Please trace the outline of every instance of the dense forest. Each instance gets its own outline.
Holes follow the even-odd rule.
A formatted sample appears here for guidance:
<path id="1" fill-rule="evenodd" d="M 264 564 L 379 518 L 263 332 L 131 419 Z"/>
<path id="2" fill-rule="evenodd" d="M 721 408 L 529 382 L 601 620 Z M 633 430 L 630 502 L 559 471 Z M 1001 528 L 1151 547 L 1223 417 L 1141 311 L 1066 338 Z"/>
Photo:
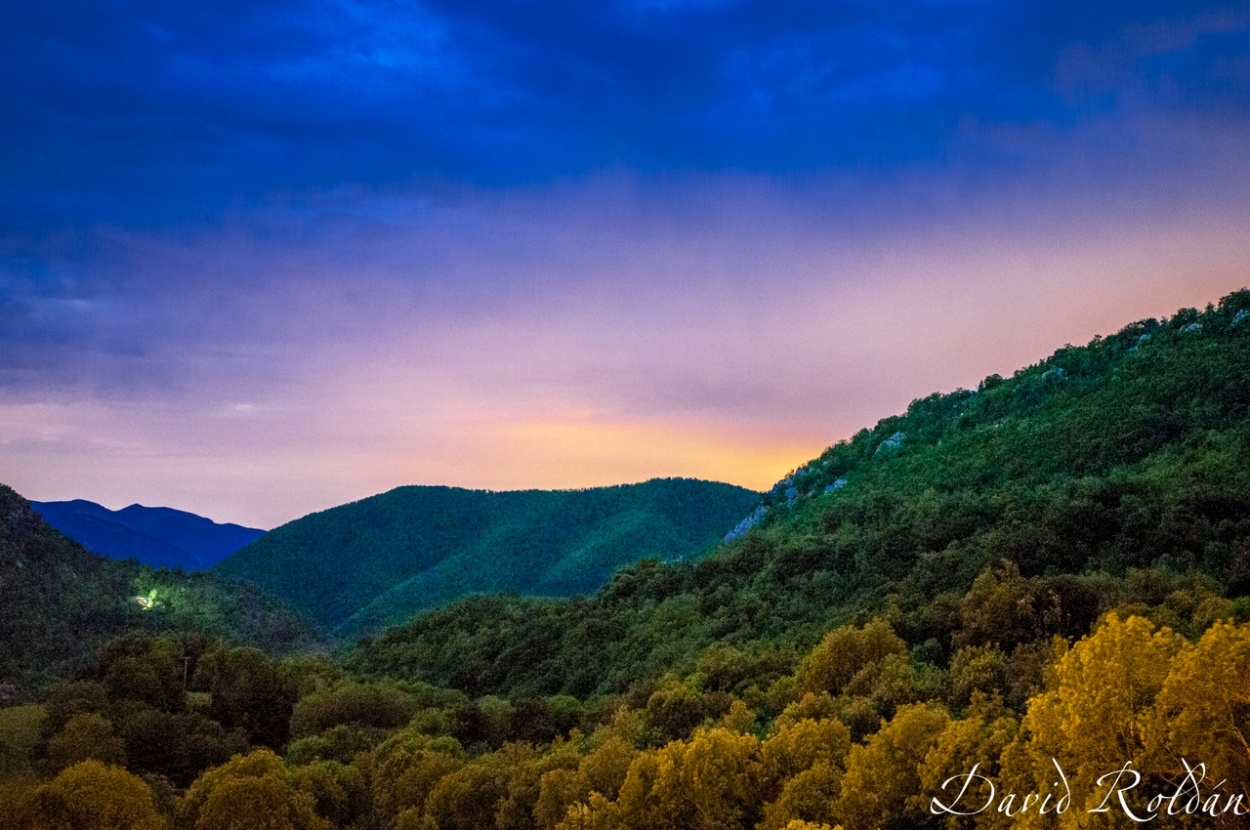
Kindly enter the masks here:
<path id="1" fill-rule="evenodd" d="M 113 560 L 92 553 L 50 527 L 23 497 L 0 484 L 0 584 L 5 595 L 0 609 L 0 682 L 5 690 L 0 699 L 26 699 L 42 694 L 52 682 L 78 673 L 92 658 L 93 651 L 109 639 L 129 631 L 195 631 L 279 653 L 319 648 L 320 636 L 309 621 L 248 585 L 204 573 L 187 574 L 178 569 L 153 568 L 131 560 Z"/>
<path id="2" fill-rule="evenodd" d="M 278 528 L 226 559 L 214 571 L 249 581 L 346 638 L 375 632 L 415 613 L 469 595 L 512 591 L 519 594 L 564 597 L 595 592 L 620 567 L 651 556 L 673 559 L 694 558 L 711 547 L 759 500 L 759 494 L 736 486 L 691 479 L 656 479 L 639 484 L 563 491 L 478 491 L 447 487 L 409 486 L 298 519 Z"/>
<path id="3" fill-rule="evenodd" d="M 1240 597 L 1250 584 L 1250 298 L 1243 292 L 1204 313 L 1185 310 L 1168 322 L 1145 321 L 1082 348 L 1067 348 L 1008 379 L 988 377 L 977 390 L 927 397 L 801 466 L 765 496 L 758 525 L 700 562 L 648 562 L 621 570 L 597 596 L 584 604 L 495 599 L 451 605 L 398 627 L 363 645 L 354 658 L 363 670 L 455 686 L 473 694 L 537 691 L 582 694 L 620 692 L 671 667 L 687 673 L 713 643 L 786 664 L 836 625 L 882 616 L 912 645 L 942 664 L 962 645 L 993 640 L 1008 649 L 1043 636 L 1084 634 L 1099 615 L 1123 602 L 1158 601 L 1178 579 Z M 991 593 L 1000 584 L 1019 597 L 969 632 L 964 596 Z"/>
<path id="4" fill-rule="evenodd" d="M 451 602 L 335 653 L 279 655 L 208 632 L 145 630 L 110 639 L 38 703 L 0 709 L 0 827 L 379 830 L 785 829 L 1080 827 L 1244 827 L 1250 798 L 1250 292 L 1240 292 L 1207 309 L 1141 323 L 970 390 L 918 399 L 906 411 L 829 448 L 778 483 L 723 547 L 691 560 L 665 554 L 621 569 L 593 596 L 563 600 L 484 595 Z"/>

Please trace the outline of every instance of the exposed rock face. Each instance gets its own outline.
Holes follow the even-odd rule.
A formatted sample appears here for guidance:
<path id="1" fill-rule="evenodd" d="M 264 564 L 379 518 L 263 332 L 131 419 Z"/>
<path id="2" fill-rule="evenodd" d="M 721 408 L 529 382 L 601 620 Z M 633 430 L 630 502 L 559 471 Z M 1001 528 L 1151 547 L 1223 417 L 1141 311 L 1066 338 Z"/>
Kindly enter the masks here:
<path id="1" fill-rule="evenodd" d="M 761 521 L 767 513 L 767 508 L 762 505 L 760 505 L 750 514 L 743 519 L 735 528 L 725 535 L 724 541 L 728 542 L 744 535 Z"/>
<path id="2" fill-rule="evenodd" d="M 882 441 L 878 447 L 876 452 L 888 452 L 899 448 L 902 446 L 906 436 L 904 432 L 898 431 Z"/>

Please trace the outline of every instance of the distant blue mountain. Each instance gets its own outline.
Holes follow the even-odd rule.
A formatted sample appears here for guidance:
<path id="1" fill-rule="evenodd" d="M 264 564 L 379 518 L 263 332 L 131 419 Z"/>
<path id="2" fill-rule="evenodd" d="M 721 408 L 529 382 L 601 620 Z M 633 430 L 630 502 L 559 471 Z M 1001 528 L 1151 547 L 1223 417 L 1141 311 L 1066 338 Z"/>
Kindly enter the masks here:
<path id="1" fill-rule="evenodd" d="M 31 502 L 32 507 L 54 528 L 98 554 L 117 559 L 133 558 L 156 567 L 180 567 L 187 571 L 207 569 L 263 535 L 265 531 L 232 524 L 219 524 L 195 514 L 164 507 L 146 507 L 136 504 L 115 512 L 85 499 L 59 502 Z"/>

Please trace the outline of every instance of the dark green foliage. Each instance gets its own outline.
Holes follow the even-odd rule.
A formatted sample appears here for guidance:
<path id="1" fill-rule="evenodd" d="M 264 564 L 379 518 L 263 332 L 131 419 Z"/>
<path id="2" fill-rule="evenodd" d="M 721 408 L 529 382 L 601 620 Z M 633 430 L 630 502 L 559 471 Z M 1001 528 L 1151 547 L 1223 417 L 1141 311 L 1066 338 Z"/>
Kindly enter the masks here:
<path id="1" fill-rule="evenodd" d="M 1080 348 L 1069 347 L 1009 378 L 990 377 L 979 388 L 916 400 L 904 415 L 885 419 L 796 470 L 764 496 L 764 520 L 747 534 L 698 561 L 640 563 L 623 569 L 590 601 L 554 602 L 504 598 L 464 601 L 438 609 L 361 644 L 354 657 L 361 670 L 451 685 L 474 695 L 621 692 L 673 669 L 690 673 L 702 652 L 717 641 L 761 661 L 736 682 L 763 688 L 779 675 L 762 656 L 810 648 L 833 626 L 884 614 L 907 644 L 941 664 L 965 646 L 995 647 L 1006 655 L 1052 633 L 1072 637 L 1085 633 L 1099 613 L 1127 602 L 1152 605 L 1187 592 L 1179 584 L 1188 578 L 1211 598 L 1250 589 L 1250 323 L 1250 293 L 1240 292 L 1202 313 L 1187 309 L 1166 322 L 1146 321 Z M 1181 622 L 1198 611 L 1192 607 L 1176 611 Z"/>
<path id="2" fill-rule="evenodd" d="M 226 730 L 241 729 L 251 744 L 277 749 L 284 747 L 289 736 L 290 722 L 297 693 L 296 685 L 268 656 L 254 648 L 217 649 L 206 656 L 199 670 L 206 676 L 211 698 L 207 713 Z"/>
<path id="3" fill-rule="evenodd" d="M 248 580 L 350 638 L 468 594 L 513 591 L 531 595 L 564 596 L 595 591 L 619 567 L 651 555 L 673 560 L 694 556 L 715 543 L 758 501 L 758 494 L 735 486 L 685 479 L 659 479 L 636 485 L 564 491 L 487 492 L 445 487 L 407 487 L 302 518 L 277 529 L 221 563 L 214 571 Z"/>
<path id="4" fill-rule="evenodd" d="M 300 738 L 318 734 L 337 726 L 375 727 L 384 730 L 405 725 L 415 713 L 416 706 L 413 697 L 391 684 L 363 684 L 347 681 L 328 688 L 319 689 L 302 697 L 294 708 L 291 720 L 292 737 Z"/>
<path id="5" fill-rule="evenodd" d="M 95 556 L 48 526 L 20 495 L 0 484 L 0 585 L 4 586 L 5 600 L 0 606 L 0 684 L 13 684 L 13 695 L 21 700 L 36 697 L 57 679 L 69 677 L 85 668 L 95 648 L 122 631 L 200 631 L 277 650 L 311 646 L 317 642 L 310 624 L 252 588 L 206 573 L 188 574 Z M 125 681 L 137 687 L 149 681 L 159 686 L 168 679 L 135 676 Z M 153 598 L 147 610 L 136 600 Z"/>
<path id="6" fill-rule="evenodd" d="M 1246 781 L 1244 679 L 1250 666 L 1250 625 L 1250 581 L 1250 394 L 1247 294 L 1207 311 L 1137 326 L 980 388 L 916 401 L 908 412 L 833 448 L 774 487 L 757 527 L 707 557 L 676 563 L 647 558 L 620 571 L 594 597 L 566 600 L 474 595 L 359 642 L 342 660 L 317 655 L 283 660 L 199 634 L 132 632 L 99 646 L 76 680 L 58 685 L 42 706 L 0 710 L 0 825 L 26 826 L 77 785 L 108 780 L 100 795 L 149 790 L 170 825 L 252 826 L 286 815 L 289 826 L 356 828 L 748 827 L 777 830 L 798 819 L 851 828 L 946 826 L 923 808 L 951 777 L 979 763 L 986 774 L 1036 789 L 1056 757 L 1079 776 L 1130 760 L 1160 786 L 1179 779 L 1178 759 L 1203 757 L 1223 780 Z M 140 780 L 102 766 L 122 764 Z M 161 620 L 159 606 L 140 619 Z"/>
<path id="7" fill-rule="evenodd" d="M 130 633 L 106 643 L 97 651 L 82 680 L 62 682 L 55 687 L 45 703 L 39 752 L 51 772 L 88 758 L 124 766 L 138 775 L 156 776 L 185 787 L 204 769 L 225 762 L 231 755 L 246 749 L 252 736 L 243 724 L 226 723 L 211 706 L 192 705 L 188 690 L 225 685 L 217 670 L 238 652 L 260 654 L 254 650 L 233 650 L 197 634 L 183 636 Z M 270 659 L 261 656 L 263 666 L 277 672 Z M 225 704 L 237 699 L 225 694 L 221 698 Z M 267 701 L 260 709 L 272 708 Z"/>

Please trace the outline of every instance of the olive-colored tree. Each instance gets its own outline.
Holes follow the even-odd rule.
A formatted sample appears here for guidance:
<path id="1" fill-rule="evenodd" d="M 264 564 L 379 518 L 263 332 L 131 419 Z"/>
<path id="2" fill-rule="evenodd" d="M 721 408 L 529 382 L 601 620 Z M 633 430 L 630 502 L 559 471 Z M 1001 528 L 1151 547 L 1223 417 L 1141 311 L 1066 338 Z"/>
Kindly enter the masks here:
<path id="1" fill-rule="evenodd" d="M 66 769 L 36 791 L 31 806 L 33 818 L 30 826 L 36 830 L 163 830 L 165 823 L 156 808 L 151 790 L 141 779 L 124 770 L 93 759 L 81 762 Z"/>
<path id="2" fill-rule="evenodd" d="M 315 813 L 313 796 L 296 789 L 280 758 L 268 750 L 259 750 L 244 756 L 236 756 L 225 764 L 206 772 L 198 778 L 178 804 L 179 824 L 189 830 L 329 830 L 330 824 Z"/>

